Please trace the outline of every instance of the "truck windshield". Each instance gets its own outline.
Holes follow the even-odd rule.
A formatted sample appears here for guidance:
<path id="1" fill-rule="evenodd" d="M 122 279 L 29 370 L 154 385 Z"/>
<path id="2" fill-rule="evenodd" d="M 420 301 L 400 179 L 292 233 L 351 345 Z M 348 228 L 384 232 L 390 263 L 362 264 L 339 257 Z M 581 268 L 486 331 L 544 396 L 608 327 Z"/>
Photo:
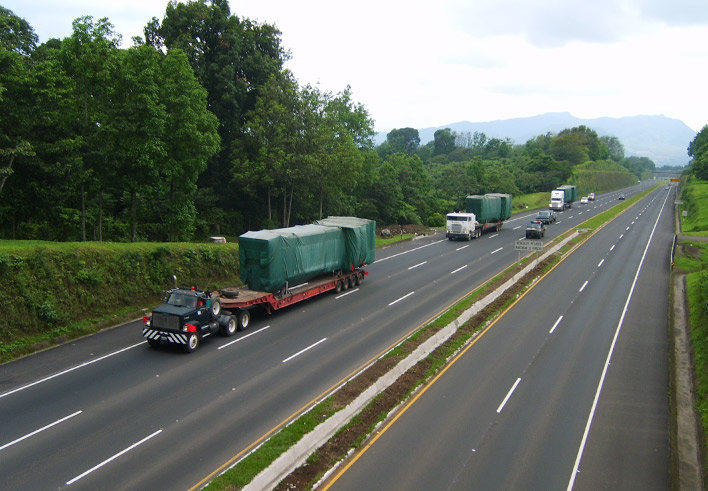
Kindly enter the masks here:
<path id="1" fill-rule="evenodd" d="M 197 297 L 193 295 L 179 292 L 173 292 L 168 299 L 167 303 L 171 305 L 190 307 L 197 307 Z"/>
<path id="2" fill-rule="evenodd" d="M 453 222 L 465 222 L 470 221 L 470 217 L 464 216 L 460 216 L 448 215 L 446 220 Z"/>

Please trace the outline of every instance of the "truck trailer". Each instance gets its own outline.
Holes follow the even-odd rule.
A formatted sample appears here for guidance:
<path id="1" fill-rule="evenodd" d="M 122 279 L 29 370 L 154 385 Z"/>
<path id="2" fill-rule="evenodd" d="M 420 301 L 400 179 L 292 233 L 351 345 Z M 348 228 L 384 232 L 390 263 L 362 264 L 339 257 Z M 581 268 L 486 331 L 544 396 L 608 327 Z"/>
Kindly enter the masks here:
<path id="1" fill-rule="evenodd" d="M 360 285 L 368 273 L 363 267 L 375 261 L 375 221 L 352 217 L 329 217 L 313 224 L 280 229 L 245 233 L 239 237 L 239 255 L 241 278 L 246 286 L 238 288 L 228 288 L 212 291 L 176 287 L 168 293 L 165 303 L 155 308 L 152 313 L 143 318 L 143 334 L 151 348 L 166 343 L 180 345 L 187 352 L 195 351 L 204 337 L 219 333 L 230 337 L 238 330 L 245 330 L 250 326 L 251 310 L 259 308 L 269 313 L 329 291 L 339 292 Z"/>
<path id="2" fill-rule="evenodd" d="M 551 192 L 551 200 L 549 204 L 549 210 L 562 211 L 572 208 L 572 203 L 577 200 L 577 187 L 574 185 L 563 185 L 552 191 Z"/>
<path id="3" fill-rule="evenodd" d="M 512 198 L 511 194 L 492 193 L 483 195 L 469 195 L 465 201 L 466 209 L 465 213 L 457 212 L 446 215 L 446 236 L 449 240 L 458 239 L 468 240 L 480 237 L 484 231 L 493 229 L 497 231 L 502 231 L 504 221 L 510 218 L 512 209 Z"/>

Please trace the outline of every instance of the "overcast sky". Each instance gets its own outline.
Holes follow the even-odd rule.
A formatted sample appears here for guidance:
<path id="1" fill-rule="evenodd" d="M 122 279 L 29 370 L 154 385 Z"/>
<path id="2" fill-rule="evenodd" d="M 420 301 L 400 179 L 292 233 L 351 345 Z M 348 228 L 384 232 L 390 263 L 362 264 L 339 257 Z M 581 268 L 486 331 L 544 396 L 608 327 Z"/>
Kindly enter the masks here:
<path id="1" fill-rule="evenodd" d="M 363 104 L 375 121 L 376 132 L 406 127 L 422 128 L 442 126 L 459 121 L 481 122 L 565 111 L 581 118 L 662 115 L 681 120 L 697 132 L 708 123 L 708 0 L 442 0 L 373 1 L 337 2 L 330 0 L 230 0 L 231 14 L 274 25 L 282 32 L 282 42 L 293 58 L 286 63 L 301 85 L 318 83 L 321 90 L 338 93 L 350 84 L 355 102 Z M 42 41 L 70 36 L 72 21 L 79 16 L 107 17 L 124 39 L 124 48 L 152 17 L 163 18 L 167 0 L 0 0 L 1 5 L 28 21 Z"/>

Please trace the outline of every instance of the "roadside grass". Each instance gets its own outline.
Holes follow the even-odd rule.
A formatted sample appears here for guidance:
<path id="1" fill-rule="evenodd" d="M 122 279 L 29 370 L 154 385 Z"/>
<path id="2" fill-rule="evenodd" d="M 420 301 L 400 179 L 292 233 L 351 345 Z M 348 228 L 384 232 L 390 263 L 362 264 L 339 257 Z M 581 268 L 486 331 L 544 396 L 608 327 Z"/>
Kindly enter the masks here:
<path id="1" fill-rule="evenodd" d="M 390 245 L 399 242 L 412 239 L 416 234 L 400 234 L 385 238 L 376 235 L 375 243 L 375 247 L 378 248 Z"/>
<path id="2" fill-rule="evenodd" d="M 548 207 L 550 199 L 550 192 L 540 192 L 538 193 L 525 194 L 513 197 L 512 203 L 513 213 L 517 213 L 529 209 L 543 208 Z"/>
<path id="3" fill-rule="evenodd" d="M 695 408 L 701 418 L 704 464 L 703 474 L 708 471 L 708 448 L 704 437 L 708 432 L 708 242 L 684 240 L 678 244 L 674 262 L 674 272 L 686 274 L 686 295 L 688 304 L 690 329 L 689 334 L 693 357 Z M 679 211 L 688 210 L 688 216 L 684 217 L 679 214 L 682 234 L 696 236 L 708 236 L 708 181 L 700 180 L 690 176 L 683 184 L 681 195 L 685 205 L 679 205 Z"/>
<path id="4" fill-rule="evenodd" d="M 541 276 L 561 260 L 562 254 L 557 254 L 547 261 L 536 278 L 521 286 L 521 291 L 507 299 L 500 305 L 495 305 L 493 309 L 484 313 L 487 317 L 483 323 L 467 330 L 458 329 L 458 334 L 442 345 L 426 358 L 427 367 L 424 374 L 412 383 L 408 390 L 398 403 L 403 403 L 415 389 L 422 385 L 442 369 L 448 361 L 474 337 L 510 305 Z M 426 331 L 435 332 L 450 323 L 488 292 L 490 288 L 535 257 L 526 255 L 519 263 L 515 262 L 502 272 L 485 282 L 463 299 L 450 307 L 442 314 L 425 325 L 385 354 L 382 358 L 406 356 L 413 349 L 405 344 L 424 336 Z M 230 490 L 237 480 L 243 487 L 271 464 L 279 455 L 269 451 L 267 458 L 259 454 L 266 448 L 267 442 L 208 484 L 210 489 L 219 490 Z M 595 218 L 589 220 L 575 228 L 597 229 L 621 213 L 652 190 L 648 190 L 640 194 L 615 205 Z M 350 448 L 357 448 L 374 431 L 378 424 L 388 416 L 389 411 L 383 411 L 362 435 L 358 436 Z M 588 238 L 588 234 L 581 234 L 563 248 L 563 254 Z M 287 431 L 291 427 L 300 428 L 309 426 L 300 422 L 307 414 L 288 423 L 280 432 Z M 361 413 L 338 431 L 337 435 L 360 423 Z M 306 461 L 310 464 L 318 462 L 322 457 L 318 448 Z M 317 410 L 318 416 L 313 419 L 319 422 L 324 421 Z M 561 237 L 573 232 L 574 228 L 554 240 L 559 241 Z M 375 404 L 375 399 L 362 412 Z M 296 440 L 287 439 L 294 444 Z M 271 439 L 278 438 L 276 433 Z M 313 482 L 306 489 L 311 489 Z"/>
<path id="5" fill-rule="evenodd" d="M 684 205 L 680 206 L 680 211 L 687 211 L 687 216 L 681 217 L 682 231 L 685 234 L 699 236 L 708 236 L 708 181 L 699 180 L 692 176 L 687 182 L 682 194 Z"/>

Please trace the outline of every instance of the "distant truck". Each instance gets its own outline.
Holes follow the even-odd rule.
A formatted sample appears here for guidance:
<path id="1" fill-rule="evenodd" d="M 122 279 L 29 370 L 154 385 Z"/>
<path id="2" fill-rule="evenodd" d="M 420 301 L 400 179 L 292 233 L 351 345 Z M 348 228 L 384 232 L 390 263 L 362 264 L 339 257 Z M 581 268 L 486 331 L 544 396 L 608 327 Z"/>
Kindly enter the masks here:
<path id="1" fill-rule="evenodd" d="M 511 194 L 493 193 L 482 195 L 470 195 L 465 199 L 466 212 L 449 213 L 446 217 L 446 236 L 449 240 L 458 239 L 469 240 L 480 237 L 483 232 L 493 229 L 497 231 L 502 231 L 504 221 L 510 218 L 512 209 L 512 198 Z"/>
<path id="2" fill-rule="evenodd" d="M 563 185 L 552 191 L 551 192 L 551 200 L 549 206 L 549 210 L 560 211 L 572 208 L 572 203 L 577 200 L 577 187 L 573 185 Z"/>
<path id="3" fill-rule="evenodd" d="M 180 345 L 187 352 L 194 352 L 205 337 L 218 333 L 230 337 L 238 330 L 249 328 L 252 309 L 260 308 L 269 313 L 329 291 L 339 292 L 360 285 L 368 273 L 362 268 L 375 261 L 375 221 L 352 217 L 329 217 L 313 224 L 286 228 L 245 233 L 239 237 L 239 255 L 241 278 L 247 287 L 229 288 L 213 291 L 176 287 L 168 293 L 165 303 L 143 318 L 143 334 L 151 348 L 164 344 Z"/>

